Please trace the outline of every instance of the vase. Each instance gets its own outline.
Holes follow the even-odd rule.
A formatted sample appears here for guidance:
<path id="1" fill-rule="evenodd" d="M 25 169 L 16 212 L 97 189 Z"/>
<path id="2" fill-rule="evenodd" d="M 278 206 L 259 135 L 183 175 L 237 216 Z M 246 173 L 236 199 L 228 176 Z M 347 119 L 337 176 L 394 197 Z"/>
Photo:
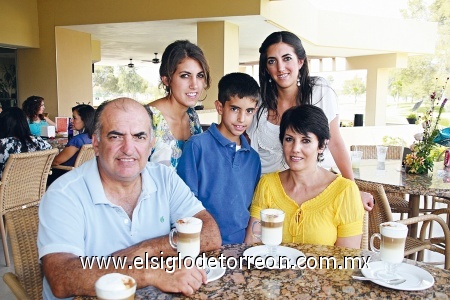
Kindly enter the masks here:
<path id="1" fill-rule="evenodd" d="M 415 124 L 417 120 L 416 118 L 407 118 L 408 123 L 411 124 Z"/>

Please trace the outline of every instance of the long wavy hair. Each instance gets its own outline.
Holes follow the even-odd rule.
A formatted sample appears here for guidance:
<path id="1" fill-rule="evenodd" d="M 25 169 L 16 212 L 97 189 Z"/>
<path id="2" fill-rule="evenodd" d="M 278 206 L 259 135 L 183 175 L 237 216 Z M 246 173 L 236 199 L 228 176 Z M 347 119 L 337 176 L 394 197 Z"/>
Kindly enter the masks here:
<path id="1" fill-rule="evenodd" d="M 34 144 L 31 138 L 31 134 L 29 126 L 24 112 L 20 108 L 16 107 L 11 107 L 4 109 L 0 115 L 0 128 L 3 128 L 0 131 L 0 138 L 14 137 L 20 140 L 21 144 L 21 152 L 28 152 L 28 145 Z"/>
<path id="2" fill-rule="evenodd" d="M 37 116 L 40 120 L 44 120 L 44 116 L 42 114 L 38 114 L 41 105 L 44 100 L 44 98 L 40 96 L 31 96 L 26 99 L 22 105 L 22 108 L 27 117 L 30 121 L 31 123 Z"/>
<path id="3" fill-rule="evenodd" d="M 277 85 L 275 81 L 269 82 L 270 76 L 267 71 L 267 51 L 270 46 L 281 42 L 290 45 L 294 50 L 297 57 L 304 60 L 302 67 L 299 71 L 300 79 L 300 84 L 296 100 L 297 105 L 311 104 L 312 89 L 315 84 L 317 77 L 310 77 L 309 70 L 308 61 L 305 50 L 300 39 L 293 33 L 285 31 L 281 31 L 279 32 L 274 32 L 265 39 L 259 49 L 260 56 L 259 63 L 259 79 L 261 90 L 262 103 L 258 113 L 258 120 L 265 109 L 274 111 L 277 115 L 277 98 L 278 96 Z"/>
<path id="4" fill-rule="evenodd" d="M 210 69 L 208 63 L 204 54 L 202 50 L 196 45 L 192 43 L 187 40 L 177 40 L 166 47 L 162 56 L 161 61 L 159 72 L 161 79 L 161 84 L 164 88 L 167 94 L 170 94 L 170 83 L 171 83 L 173 74 L 176 72 L 177 66 L 181 63 L 183 59 L 190 58 L 196 60 L 201 66 L 205 75 L 206 91 L 210 86 L 211 80 L 210 73 Z M 168 79 L 169 85 L 165 86 L 163 85 L 162 78 L 165 75 Z"/>

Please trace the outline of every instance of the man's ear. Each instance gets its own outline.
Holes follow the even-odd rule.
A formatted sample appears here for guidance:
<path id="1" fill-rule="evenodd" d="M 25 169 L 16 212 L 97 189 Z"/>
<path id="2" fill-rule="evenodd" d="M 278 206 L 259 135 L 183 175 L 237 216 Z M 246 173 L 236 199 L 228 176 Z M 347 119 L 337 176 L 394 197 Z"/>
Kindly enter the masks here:
<path id="1" fill-rule="evenodd" d="M 215 102 L 215 106 L 217 111 L 219 115 L 222 115 L 223 113 L 223 106 L 219 100 L 216 100 Z"/>
<path id="2" fill-rule="evenodd" d="M 95 155 L 96 156 L 98 156 L 99 151 L 98 147 L 99 149 L 99 140 L 97 136 L 97 134 L 93 134 L 92 137 L 92 144 L 94 149 Z"/>
<path id="3" fill-rule="evenodd" d="M 153 137 L 151 141 L 150 142 L 150 147 L 152 150 L 155 145 L 156 141 L 156 137 Z"/>

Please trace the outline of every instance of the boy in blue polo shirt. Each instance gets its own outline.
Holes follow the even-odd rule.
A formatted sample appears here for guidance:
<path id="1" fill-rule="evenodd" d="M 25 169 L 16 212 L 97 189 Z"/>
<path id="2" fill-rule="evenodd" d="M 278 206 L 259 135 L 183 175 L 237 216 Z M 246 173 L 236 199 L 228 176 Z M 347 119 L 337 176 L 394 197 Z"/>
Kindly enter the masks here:
<path id="1" fill-rule="evenodd" d="M 261 165 L 259 156 L 256 151 L 252 149 L 243 134 L 250 125 L 257 110 L 257 105 L 260 98 L 260 90 L 256 81 L 249 75 L 242 73 L 231 73 L 224 76 L 219 82 L 218 100 L 215 101 L 215 106 L 221 118 L 220 124 L 213 123 L 208 130 L 201 134 L 192 136 L 185 145 L 178 165 L 177 172 L 208 211 L 215 219 L 219 226 L 223 244 L 243 243 L 249 219 L 249 207 L 251 203 L 254 191 L 261 175 Z"/>

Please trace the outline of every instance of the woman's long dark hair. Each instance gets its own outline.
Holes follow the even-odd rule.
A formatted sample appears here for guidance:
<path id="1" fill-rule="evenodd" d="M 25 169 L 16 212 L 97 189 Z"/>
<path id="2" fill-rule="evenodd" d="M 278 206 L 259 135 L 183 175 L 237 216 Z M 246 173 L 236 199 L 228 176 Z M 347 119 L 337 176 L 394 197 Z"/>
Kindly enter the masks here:
<path id="1" fill-rule="evenodd" d="M 87 133 L 90 139 L 91 137 L 92 139 L 92 135 L 94 132 L 94 122 L 95 110 L 92 106 L 85 104 L 82 104 L 72 107 L 72 112 L 77 111 L 77 112 L 84 124 L 84 127 L 82 133 Z"/>
<path id="2" fill-rule="evenodd" d="M 308 61 L 305 50 L 299 38 L 293 33 L 285 31 L 281 31 L 279 32 L 275 32 L 269 35 L 264 41 L 259 49 L 260 56 L 259 63 L 259 79 L 261 90 L 261 96 L 262 100 L 261 109 L 259 109 L 258 120 L 265 109 L 272 110 L 277 114 L 277 86 L 275 81 L 269 82 L 270 76 L 267 71 L 267 51 L 270 46 L 282 42 L 292 46 L 297 57 L 304 60 L 303 65 L 299 71 L 300 77 L 300 85 L 296 100 L 297 105 L 307 104 L 311 104 L 312 88 L 314 86 L 316 79 L 315 77 L 310 77 L 309 72 Z"/>
<path id="3" fill-rule="evenodd" d="M 44 100 L 44 98 L 40 96 L 31 96 L 26 99 L 22 105 L 22 108 L 27 118 L 32 122 L 36 117 L 37 116 L 40 120 L 44 120 L 44 116 L 42 114 L 38 114 L 41 105 Z"/>
<path id="4" fill-rule="evenodd" d="M 21 152 L 28 152 L 28 144 L 34 144 L 31 138 L 31 134 L 29 126 L 24 112 L 20 108 L 16 107 L 11 107 L 4 109 L 0 115 L 0 128 L 3 130 L 0 130 L 0 138 L 14 137 L 20 140 L 21 144 Z"/>

